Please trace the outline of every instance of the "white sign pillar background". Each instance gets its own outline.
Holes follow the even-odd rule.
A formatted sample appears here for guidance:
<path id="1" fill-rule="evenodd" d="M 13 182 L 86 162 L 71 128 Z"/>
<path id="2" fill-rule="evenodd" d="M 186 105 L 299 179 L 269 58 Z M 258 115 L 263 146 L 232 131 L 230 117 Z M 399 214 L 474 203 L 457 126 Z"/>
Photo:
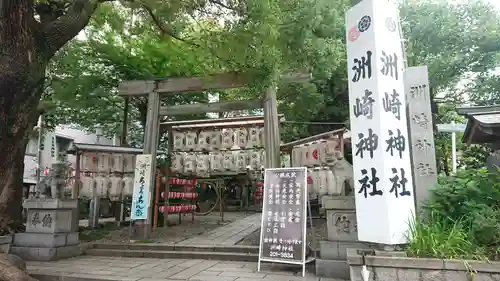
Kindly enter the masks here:
<path id="1" fill-rule="evenodd" d="M 355 186 L 355 195 L 358 231 L 358 240 L 389 245 L 402 244 L 407 242 L 409 224 L 415 214 L 412 174 L 410 160 L 407 124 L 405 95 L 403 78 L 404 68 L 404 61 L 399 28 L 397 5 L 385 0 L 364 0 L 349 10 L 346 15 L 347 39 L 347 59 L 349 86 L 350 120 L 352 136 L 353 162 Z"/>

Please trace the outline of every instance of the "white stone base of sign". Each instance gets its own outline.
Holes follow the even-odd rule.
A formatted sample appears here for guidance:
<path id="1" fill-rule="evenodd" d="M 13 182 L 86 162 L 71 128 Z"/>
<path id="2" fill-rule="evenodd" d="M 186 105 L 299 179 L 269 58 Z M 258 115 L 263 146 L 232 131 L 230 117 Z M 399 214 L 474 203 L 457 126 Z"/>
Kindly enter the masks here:
<path id="1" fill-rule="evenodd" d="M 58 247 L 78 245 L 79 241 L 78 231 L 73 233 L 36 233 L 19 233 L 14 236 L 14 246 L 35 247 L 42 247 L 53 248 Z"/>
<path id="2" fill-rule="evenodd" d="M 324 196 L 322 199 L 322 207 L 326 210 L 328 241 L 320 241 L 320 259 L 316 259 L 316 275 L 322 277 L 341 279 L 348 280 L 350 275 L 349 268 L 347 261 L 347 248 L 370 249 L 370 247 L 367 243 L 359 242 L 357 238 L 357 232 L 354 196 Z"/>
<path id="3" fill-rule="evenodd" d="M 27 209 L 27 223 L 26 232 L 15 234 L 10 252 L 17 255 L 26 260 L 35 261 L 49 261 L 76 256 L 80 254 L 81 250 L 78 246 L 79 242 L 78 232 L 74 230 L 75 218 L 74 214 L 77 207 L 77 200 L 48 199 L 32 199 L 26 201 L 23 205 Z"/>
<path id="4" fill-rule="evenodd" d="M 71 246 L 66 246 L 54 248 L 38 247 L 21 247 L 11 246 L 11 253 L 17 255 L 26 261 L 53 261 L 61 259 L 73 257 L 77 256 L 81 254 L 81 249 L 76 245 Z"/>

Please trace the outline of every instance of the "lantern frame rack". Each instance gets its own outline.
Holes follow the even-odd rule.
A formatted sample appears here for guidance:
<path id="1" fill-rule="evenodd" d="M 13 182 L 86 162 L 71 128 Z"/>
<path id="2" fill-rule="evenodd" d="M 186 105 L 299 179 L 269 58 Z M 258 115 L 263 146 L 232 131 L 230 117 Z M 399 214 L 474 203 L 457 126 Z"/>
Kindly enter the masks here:
<path id="1" fill-rule="evenodd" d="M 75 155 L 76 159 L 76 165 L 75 172 L 72 195 L 72 199 L 78 199 L 81 186 L 82 187 L 81 174 L 87 171 L 82 171 L 81 162 L 81 157 L 86 154 L 95 154 L 99 153 L 116 154 L 121 154 L 123 155 L 127 154 L 136 156 L 137 155 L 142 154 L 142 149 L 139 149 L 130 147 L 106 145 L 79 143 L 74 143 L 67 152 L 68 154 Z M 100 213 L 100 199 L 94 191 L 94 196 L 90 199 L 89 218 L 89 228 L 93 228 L 97 227 Z M 119 218 L 115 217 L 118 224 L 124 223 L 125 217 L 125 203 L 127 201 L 122 191 L 120 198 L 120 207 Z"/>

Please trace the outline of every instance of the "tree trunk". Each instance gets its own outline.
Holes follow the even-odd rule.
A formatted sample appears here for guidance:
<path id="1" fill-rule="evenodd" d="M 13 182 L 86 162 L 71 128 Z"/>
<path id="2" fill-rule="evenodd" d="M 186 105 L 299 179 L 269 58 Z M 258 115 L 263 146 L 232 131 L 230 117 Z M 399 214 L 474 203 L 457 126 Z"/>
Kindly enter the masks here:
<path id="1" fill-rule="evenodd" d="M 0 235 L 6 232 L 17 231 L 22 225 L 22 197 L 24 162 L 24 155 L 29 133 L 35 124 L 38 116 L 37 106 L 41 95 L 40 79 L 34 79 L 34 76 L 43 77 L 44 71 L 33 71 L 41 68 L 35 67 L 35 69 L 28 67 L 10 66 L 0 65 L 0 87 L 2 93 L 0 100 L 0 212 Z M 10 74 L 15 72 L 15 76 Z"/>
<path id="2" fill-rule="evenodd" d="M 24 227 L 22 219 L 22 201 L 24 161 L 24 153 L 26 145 L 26 141 L 13 145 L 13 152 L 9 152 L 13 155 L 10 157 L 4 153 L 2 156 L 7 156 L 0 158 L 0 185 L 0 235 L 22 231 L 24 230 Z M 6 162 L 6 158 L 13 158 L 12 162 Z"/>
<path id="3" fill-rule="evenodd" d="M 37 41 L 39 34 L 33 18 L 32 1 L 20 0 L 0 0 L 0 7 L 0 154 L 0 234 L 17 230 L 22 224 L 21 218 L 24 154 L 28 135 L 35 124 L 39 114 L 37 108 L 43 87 L 48 56 L 39 51 L 44 44 Z"/>

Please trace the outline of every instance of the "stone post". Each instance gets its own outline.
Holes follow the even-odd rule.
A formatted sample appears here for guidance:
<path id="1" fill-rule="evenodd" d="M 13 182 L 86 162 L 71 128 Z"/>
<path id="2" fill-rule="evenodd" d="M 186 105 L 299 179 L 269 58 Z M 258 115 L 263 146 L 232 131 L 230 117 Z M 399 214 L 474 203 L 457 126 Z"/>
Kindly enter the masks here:
<path id="1" fill-rule="evenodd" d="M 73 199 L 61 199 L 64 187 L 64 164 L 60 163 L 53 164 L 53 174 L 51 182 L 51 192 L 52 198 L 32 198 L 25 201 L 23 206 L 27 211 L 27 224 L 25 233 L 18 233 L 14 235 L 13 243 L 11 248 L 11 252 L 26 260 L 39 261 L 48 261 L 71 257 L 80 254 L 78 230 L 73 226 L 78 225 L 78 221 L 74 222 L 75 218 L 74 214 L 78 207 L 78 201 Z"/>
<path id="2" fill-rule="evenodd" d="M 323 208 L 326 210 L 327 230 L 328 241 L 320 241 L 320 258 L 316 260 L 316 275 L 323 277 L 349 279 L 350 274 L 349 270 L 349 266 L 347 262 L 347 248 L 365 249 L 369 249 L 368 243 L 359 242 L 357 235 L 357 229 L 356 212 L 354 196 L 343 194 L 339 196 L 323 196 L 322 201 Z"/>

